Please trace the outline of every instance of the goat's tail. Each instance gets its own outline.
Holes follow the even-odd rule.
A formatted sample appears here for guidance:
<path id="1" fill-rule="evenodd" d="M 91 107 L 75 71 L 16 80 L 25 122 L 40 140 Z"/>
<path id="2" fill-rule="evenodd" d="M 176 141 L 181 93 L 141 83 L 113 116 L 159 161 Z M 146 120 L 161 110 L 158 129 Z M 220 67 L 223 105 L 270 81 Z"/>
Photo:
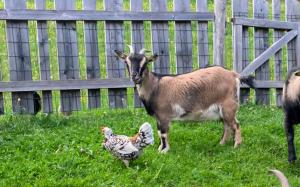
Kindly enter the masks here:
<path id="1" fill-rule="evenodd" d="M 244 83 L 251 87 L 251 88 L 255 88 L 254 77 L 255 76 L 250 76 L 252 75 L 248 76 L 242 76 L 239 78 L 241 83 L 244 84 Z"/>
<path id="2" fill-rule="evenodd" d="M 278 170 L 274 169 L 275 170 L 268 170 L 275 175 L 279 180 L 281 182 L 281 186 L 284 187 L 288 187 L 290 186 L 288 182 L 288 180 L 282 172 Z"/>

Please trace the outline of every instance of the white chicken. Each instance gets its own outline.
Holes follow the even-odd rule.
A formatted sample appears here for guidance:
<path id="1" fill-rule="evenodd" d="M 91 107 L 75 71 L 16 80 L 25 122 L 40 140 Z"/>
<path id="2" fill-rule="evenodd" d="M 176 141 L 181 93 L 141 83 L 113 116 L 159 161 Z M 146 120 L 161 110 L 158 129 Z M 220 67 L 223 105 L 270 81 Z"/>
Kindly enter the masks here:
<path id="1" fill-rule="evenodd" d="M 102 144 L 103 147 L 110 152 L 115 156 L 124 162 L 124 163 L 128 168 L 129 164 L 129 161 L 138 158 L 139 156 L 142 152 L 145 147 L 151 144 L 152 146 L 154 143 L 153 131 L 150 124 L 146 122 L 140 127 L 139 131 L 135 136 L 131 137 L 130 137 L 123 135 L 114 135 L 112 130 L 111 129 L 107 127 L 103 127 L 101 130 L 104 135 L 105 138 L 103 143 Z"/>

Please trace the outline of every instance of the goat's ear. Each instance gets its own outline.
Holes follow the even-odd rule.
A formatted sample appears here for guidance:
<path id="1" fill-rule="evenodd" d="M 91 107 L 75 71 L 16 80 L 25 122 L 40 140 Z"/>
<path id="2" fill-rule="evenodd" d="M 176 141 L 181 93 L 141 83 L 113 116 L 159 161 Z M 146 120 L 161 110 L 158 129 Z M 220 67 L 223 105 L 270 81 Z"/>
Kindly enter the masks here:
<path id="1" fill-rule="evenodd" d="M 300 76 L 300 71 L 298 71 L 296 72 L 295 73 L 296 76 Z"/>
<path id="2" fill-rule="evenodd" d="M 149 57 L 146 57 L 147 61 L 147 63 L 150 62 L 156 61 L 158 57 L 158 56 L 155 52 L 155 54 Z"/>
<path id="3" fill-rule="evenodd" d="M 127 57 L 128 56 L 124 53 L 118 50 L 114 50 L 114 51 L 116 55 L 117 56 L 122 59 L 125 60 Z"/>

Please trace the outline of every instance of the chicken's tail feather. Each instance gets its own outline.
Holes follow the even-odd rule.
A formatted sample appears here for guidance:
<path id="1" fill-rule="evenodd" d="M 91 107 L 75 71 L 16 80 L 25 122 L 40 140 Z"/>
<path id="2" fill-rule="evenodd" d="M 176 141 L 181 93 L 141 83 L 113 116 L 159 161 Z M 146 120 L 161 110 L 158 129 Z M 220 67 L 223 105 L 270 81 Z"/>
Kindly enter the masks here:
<path id="1" fill-rule="evenodd" d="M 140 147 L 146 147 L 146 146 L 151 144 L 152 145 L 154 144 L 154 140 L 153 131 L 151 125 L 149 123 L 145 122 L 140 128 L 139 131 Z"/>

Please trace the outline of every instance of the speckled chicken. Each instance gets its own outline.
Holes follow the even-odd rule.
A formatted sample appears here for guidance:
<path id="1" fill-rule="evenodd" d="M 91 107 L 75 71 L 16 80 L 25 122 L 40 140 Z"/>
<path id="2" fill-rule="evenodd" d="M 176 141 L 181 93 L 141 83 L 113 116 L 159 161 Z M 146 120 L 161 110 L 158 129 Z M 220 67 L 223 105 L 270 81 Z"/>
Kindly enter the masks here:
<path id="1" fill-rule="evenodd" d="M 146 122 L 140 127 L 139 131 L 135 136 L 131 137 L 130 137 L 123 135 L 115 135 L 111 129 L 107 127 L 103 127 L 101 130 L 104 135 L 105 138 L 103 144 L 102 144 L 104 148 L 110 152 L 115 156 L 124 162 L 124 163 L 128 168 L 129 164 L 129 161 L 138 158 L 144 148 L 149 145 L 154 143 L 153 131 L 151 126 L 150 124 Z"/>

